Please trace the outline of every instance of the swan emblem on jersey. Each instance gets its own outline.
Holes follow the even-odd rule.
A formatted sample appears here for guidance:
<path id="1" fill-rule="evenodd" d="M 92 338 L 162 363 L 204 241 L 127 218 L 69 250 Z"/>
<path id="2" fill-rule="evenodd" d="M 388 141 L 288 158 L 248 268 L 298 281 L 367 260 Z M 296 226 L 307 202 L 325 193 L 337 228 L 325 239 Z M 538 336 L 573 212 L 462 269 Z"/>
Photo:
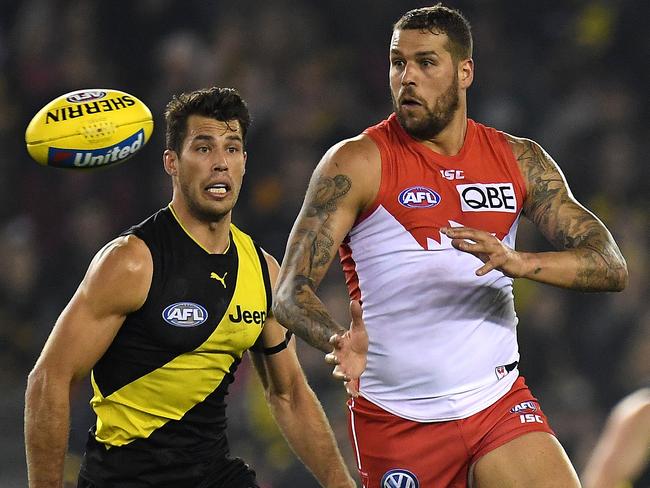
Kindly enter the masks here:
<path id="1" fill-rule="evenodd" d="M 435 206 L 439 204 L 441 200 L 441 196 L 438 193 L 431 189 L 423 186 L 412 186 L 401 191 L 398 197 L 399 204 L 409 208 L 427 208 Z"/>
<path id="2" fill-rule="evenodd" d="M 416 476 L 410 471 L 403 469 L 393 469 L 386 472 L 381 479 L 380 488 L 419 488 L 419 482 Z"/>
<path id="3" fill-rule="evenodd" d="M 226 271 L 223 276 L 224 277 L 219 276 L 217 273 L 213 272 L 211 272 L 210 277 L 212 279 L 214 279 L 218 281 L 222 284 L 225 289 L 226 287 L 225 279 L 228 273 Z"/>
<path id="4" fill-rule="evenodd" d="M 202 306 L 192 302 L 180 302 L 169 305 L 162 311 L 162 316 L 165 321 L 171 325 L 178 327 L 188 328 L 198 326 L 204 323 L 208 317 L 208 311 Z"/>

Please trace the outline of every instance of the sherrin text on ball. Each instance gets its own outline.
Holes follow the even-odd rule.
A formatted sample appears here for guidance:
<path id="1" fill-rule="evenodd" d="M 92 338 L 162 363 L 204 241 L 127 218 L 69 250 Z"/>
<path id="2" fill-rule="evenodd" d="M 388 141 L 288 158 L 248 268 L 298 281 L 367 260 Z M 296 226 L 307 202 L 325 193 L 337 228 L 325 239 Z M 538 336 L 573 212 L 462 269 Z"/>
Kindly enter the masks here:
<path id="1" fill-rule="evenodd" d="M 133 95 L 114 89 L 85 89 L 71 92 L 58 97 L 47 104 L 33 117 L 26 130 L 25 138 L 28 152 L 33 159 L 41 165 L 72 169 L 92 169 L 114 165 L 125 161 L 140 151 L 149 140 L 153 130 L 153 118 L 150 110 L 143 102 Z"/>

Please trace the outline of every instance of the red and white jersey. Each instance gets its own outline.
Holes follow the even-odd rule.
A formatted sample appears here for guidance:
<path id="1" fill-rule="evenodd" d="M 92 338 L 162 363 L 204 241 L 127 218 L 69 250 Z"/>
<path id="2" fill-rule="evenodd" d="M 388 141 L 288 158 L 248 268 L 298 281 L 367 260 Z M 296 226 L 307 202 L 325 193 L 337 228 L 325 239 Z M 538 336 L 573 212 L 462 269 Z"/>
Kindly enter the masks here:
<path id="1" fill-rule="evenodd" d="M 381 183 L 375 203 L 356 222 L 340 248 L 341 259 L 351 297 L 361 300 L 369 338 L 368 365 L 360 380 L 360 394 L 388 411 L 404 418 L 419 421 L 437 421 L 465 418 L 491 405 L 509 390 L 518 375 L 517 369 L 505 368 L 519 359 L 512 280 L 497 270 L 479 278 L 474 272 L 483 264 L 478 258 L 453 248 L 448 237 L 440 234 L 439 229 L 446 226 L 466 226 L 491 232 L 510 247 L 514 247 L 516 231 L 525 194 L 525 183 L 511 149 L 503 133 L 469 120 L 464 145 L 457 156 L 442 156 L 409 136 L 402 128 L 394 115 L 364 132 L 377 144 L 381 155 Z"/>

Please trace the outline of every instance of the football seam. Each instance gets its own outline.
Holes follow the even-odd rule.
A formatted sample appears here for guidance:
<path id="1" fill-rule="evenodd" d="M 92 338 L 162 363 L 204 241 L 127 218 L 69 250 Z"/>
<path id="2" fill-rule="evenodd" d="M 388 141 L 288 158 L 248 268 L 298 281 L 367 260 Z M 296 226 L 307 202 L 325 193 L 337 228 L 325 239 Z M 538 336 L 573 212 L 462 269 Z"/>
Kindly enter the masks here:
<path id="1" fill-rule="evenodd" d="M 59 140 L 75 136 L 80 136 L 83 134 L 80 132 L 76 132 L 68 135 L 60 135 L 58 136 L 31 142 L 25 141 L 26 145 L 31 146 L 47 143 L 52 141 Z M 140 124 L 144 122 L 150 122 L 153 124 L 153 118 L 146 118 L 148 119 L 143 119 L 127 123 L 117 126 L 118 128 L 130 126 L 136 124 Z"/>

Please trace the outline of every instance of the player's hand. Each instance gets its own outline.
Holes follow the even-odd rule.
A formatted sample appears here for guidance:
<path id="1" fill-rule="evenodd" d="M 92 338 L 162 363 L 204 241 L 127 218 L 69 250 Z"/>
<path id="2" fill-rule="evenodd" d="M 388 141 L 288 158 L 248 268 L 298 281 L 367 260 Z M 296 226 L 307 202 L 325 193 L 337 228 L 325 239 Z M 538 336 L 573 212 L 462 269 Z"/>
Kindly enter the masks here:
<path id="1" fill-rule="evenodd" d="M 349 330 L 342 334 L 336 334 L 331 337 L 329 341 L 334 348 L 333 351 L 325 356 L 326 362 L 335 365 L 332 375 L 337 379 L 344 381 L 348 395 L 355 397 L 358 396 L 358 379 L 365 369 L 367 360 L 368 342 L 368 335 L 362 317 L 362 310 L 360 304 L 356 299 L 350 302 L 351 323 Z"/>
<path id="2" fill-rule="evenodd" d="M 466 252 L 475 256 L 485 264 L 476 270 L 475 275 L 482 276 L 495 269 L 502 272 L 509 277 L 516 278 L 524 276 L 524 263 L 521 254 L 505 245 L 502 241 L 490 233 L 483 231 L 466 227 L 455 227 L 453 228 L 443 227 L 440 232 L 451 238 L 451 243 L 453 247 L 461 251 Z"/>

